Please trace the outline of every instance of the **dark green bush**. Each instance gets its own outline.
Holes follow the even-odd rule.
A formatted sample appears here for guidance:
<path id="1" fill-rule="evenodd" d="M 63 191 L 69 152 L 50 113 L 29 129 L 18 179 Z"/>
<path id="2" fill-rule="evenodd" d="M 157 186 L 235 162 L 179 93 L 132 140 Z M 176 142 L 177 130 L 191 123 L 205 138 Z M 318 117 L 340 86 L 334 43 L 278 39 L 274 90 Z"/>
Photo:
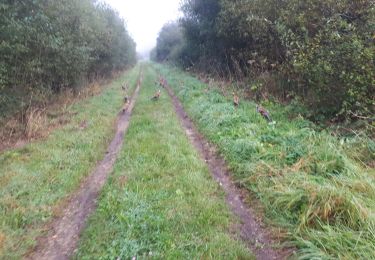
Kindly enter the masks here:
<path id="1" fill-rule="evenodd" d="M 127 32 L 123 21 L 116 12 L 109 7 L 90 0 L 63 0 L 59 1 L 47 0 L 24 0 L 18 1 L 4 0 L 0 4 L 0 93 L 5 95 L 3 91 L 14 88 L 22 89 L 30 95 L 37 89 L 48 92 L 55 92 L 65 88 L 74 88 L 80 85 L 83 80 L 109 76 L 113 71 L 123 69 L 134 64 L 136 60 L 135 51 L 135 44 Z M 0 103 L 5 102 L 5 98 L 1 98 Z"/>
<path id="2" fill-rule="evenodd" d="M 257 96 L 262 92 L 268 91 L 287 99 L 298 97 L 310 111 L 309 115 L 316 120 L 324 120 L 328 118 L 355 119 L 372 116 L 374 112 L 375 88 L 375 6 L 373 0 L 329 0 L 325 1 L 315 0 L 290 0 L 286 1 L 272 0 L 184 0 L 182 9 L 184 16 L 180 21 L 184 35 L 184 42 L 179 44 L 179 54 L 173 53 L 174 60 L 186 67 L 194 66 L 195 70 L 222 75 L 235 79 L 250 78 L 257 83 L 246 86 Z"/>

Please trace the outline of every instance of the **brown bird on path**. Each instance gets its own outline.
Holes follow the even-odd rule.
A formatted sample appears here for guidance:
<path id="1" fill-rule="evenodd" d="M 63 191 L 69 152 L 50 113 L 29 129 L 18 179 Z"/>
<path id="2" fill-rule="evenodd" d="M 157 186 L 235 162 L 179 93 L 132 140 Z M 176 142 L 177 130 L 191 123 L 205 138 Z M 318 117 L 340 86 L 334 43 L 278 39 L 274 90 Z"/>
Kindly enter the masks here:
<path id="1" fill-rule="evenodd" d="M 155 79 L 155 85 L 160 86 L 162 86 L 162 78 L 160 75 L 159 77 L 156 81 Z"/>
<path id="2" fill-rule="evenodd" d="M 164 84 L 164 78 L 161 77 L 159 81 L 159 85 L 162 87 L 166 86 Z"/>
<path id="3" fill-rule="evenodd" d="M 233 103 L 235 107 L 239 106 L 239 96 L 233 92 Z"/>
<path id="4" fill-rule="evenodd" d="M 122 109 L 122 111 L 124 114 L 127 109 L 129 105 L 129 104 L 128 100 L 123 106 Z"/>
<path id="5" fill-rule="evenodd" d="M 270 113 L 264 108 L 258 105 L 256 107 L 256 111 L 262 115 L 268 122 L 272 122 L 272 120 L 270 116 Z"/>
<path id="6" fill-rule="evenodd" d="M 159 80 L 159 85 L 164 88 L 167 86 L 167 81 L 164 77 L 160 77 Z"/>
<path id="7" fill-rule="evenodd" d="M 155 101 L 159 99 L 161 94 L 161 90 L 159 89 L 154 95 L 154 96 L 150 99 Z"/>

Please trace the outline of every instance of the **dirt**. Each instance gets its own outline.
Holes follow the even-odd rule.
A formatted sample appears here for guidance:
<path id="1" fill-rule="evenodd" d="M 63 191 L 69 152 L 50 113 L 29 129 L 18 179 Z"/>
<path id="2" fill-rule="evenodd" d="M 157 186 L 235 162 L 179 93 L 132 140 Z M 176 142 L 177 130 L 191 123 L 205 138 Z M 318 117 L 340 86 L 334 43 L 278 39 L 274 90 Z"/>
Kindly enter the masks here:
<path id="1" fill-rule="evenodd" d="M 32 254 L 25 258 L 38 260 L 49 259 L 68 259 L 73 255 L 78 243 L 80 233 L 84 227 L 88 217 L 96 207 L 97 198 L 110 173 L 111 173 L 118 154 L 121 149 L 123 143 L 123 139 L 128 127 L 132 111 L 142 83 L 142 74 L 140 74 L 135 91 L 126 110 L 120 113 L 117 122 L 117 129 L 114 137 L 108 148 L 103 160 L 99 163 L 95 169 L 85 180 L 81 185 L 78 191 L 73 195 L 63 211 L 60 217 L 56 218 L 50 225 L 49 231 L 47 235 L 38 239 L 38 245 Z"/>
<path id="2" fill-rule="evenodd" d="M 194 146 L 198 151 L 200 155 L 206 162 L 210 171 L 215 179 L 226 193 L 226 201 L 234 214 L 239 217 L 241 223 L 238 229 L 241 238 L 255 255 L 257 259 L 263 260 L 278 259 L 285 259 L 291 254 L 291 250 L 285 249 L 273 249 L 281 243 L 272 240 L 270 233 L 256 216 L 255 211 L 243 202 L 244 192 L 235 186 L 230 177 L 230 173 L 223 158 L 219 156 L 214 146 L 207 141 L 197 130 L 192 122 L 184 110 L 182 105 L 169 86 L 166 86 L 166 90 L 172 99 L 176 112 L 189 139 Z"/>

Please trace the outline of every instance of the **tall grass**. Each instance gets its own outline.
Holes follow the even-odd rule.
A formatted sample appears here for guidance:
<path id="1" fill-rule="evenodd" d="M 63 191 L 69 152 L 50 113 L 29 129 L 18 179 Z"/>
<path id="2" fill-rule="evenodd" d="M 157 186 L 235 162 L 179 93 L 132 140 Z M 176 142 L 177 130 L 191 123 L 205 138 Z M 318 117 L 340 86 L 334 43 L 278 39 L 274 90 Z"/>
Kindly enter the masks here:
<path id="1" fill-rule="evenodd" d="M 311 123 L 300 116 L 290 119 L 289 110 L 281 105 L 270 103 L 263 104 L 269 109 L 276 125 L 269 124 L 256 112 L 254 103 L 242 100 L 238 109 L 233 107 L 231 97 L 224 97 L 217 88 L 207 89 L 206 85 L 183 72 L 160 65 L 155 65 L 158 71 L 165 76 L 184 105 L 188 113 L 194 120 L 202 133 L 212 142 L 216 144 L 228 163 L 238 184 L 255 194 L 262 204 L 267 218 L 270 222 L 288 231 L 287 241 L 299 248 L 299 258 L 304 259 L 374 259 L 375 252 L 375 170 L 360 160 L 365 155 L 368 161 L 375 160 L 374 141 L 367 137 L 360 141 L 354 138 L 338 138 L 331 135 L 328 131 L 320 130 Z"/>
<path id="2" fill-rule="evenodd" d="M 23 256 L 35 245 L 37 237 L 43 234 L 44 226 L 55 216 L 59 215 L 66 199 L 74 191 L 78 188 L 80 183 L 91 171 L 96 165 L 97 161 L 103 157 L 114 130 L 114 124 L 121 107 L 123 94 L 120 85 L 125 81 L 130 81 L 134 87 L 138 73 L 138 69 L 134 69 L 128 73 L 124 74 L 109 84 L 101 94 L 79 102 L 67 109 L 71 115 L 70 122 L 61 129 L 57 129 L 46 139 L 31 143 L 21 148 L 0 153 L 0 259 L 17 259 Z M 39 126 L 29 126 L 33 128 Z"/>
<path id="3" fill-rule="evenodd" d="M 13 104 L 9 104 L 10 107 L 0 108 L 0 142 L 0 152 L 13 147 L 19 147 L 30 141 L 47 137 L 53 130 L 62 126 L 68 123 L 70 119 L 72 111 L 71 107 L 76 103 L 88 98 L 98 95 L 104 90 L 107 85 L 109 79 L 97 79 L 99 80 L 91 83 L 84 83 L 80 89 L 65 89 L 57 94 L 46 93 L 37 91 L 28 97 L 28 101 L 24 102 L 27 96 L 25 92 L 16 88 L 10 93 L 6 93 L 7 96 L 11 95 L 13 99 L 18 99 Z M 119 73 L 114 73 L 112 78 L 118 77 Z"/>

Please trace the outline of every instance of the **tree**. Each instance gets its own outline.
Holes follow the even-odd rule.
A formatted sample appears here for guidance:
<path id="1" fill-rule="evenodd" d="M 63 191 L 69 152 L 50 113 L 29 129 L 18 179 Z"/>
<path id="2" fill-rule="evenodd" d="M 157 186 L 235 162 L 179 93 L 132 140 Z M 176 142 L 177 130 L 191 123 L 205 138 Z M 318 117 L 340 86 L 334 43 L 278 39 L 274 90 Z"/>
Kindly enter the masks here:
<path id="1" fill-rule="evenodd" d="M 178 23 L 174 22 L 175 23 L 169 23 L 163 26 L 159 34 L 157 41 L 157 46 L 155 50 L 155 59 L 160 62 L 168 60 L 174 60 L 178 59 L 178 53 L 183 43 L 183 36 L 181 28 Z"/>
<path id="2" fill-rule="evenodd" d="M 373 31 L 375 31 L 375 6 L 372 0 L 329 0 L 325 1 L 315 0 L 284 0 L 184 0 L 182 8 L 184 16 L 180 21 L 184 40 L 175 56 L 184 67 L 194 66 L 196 70 L 224 75 L 235 75 L 239 78 L 248 77 L 255 79 L 265 74 L 277 78 L 275 85 L 280 94 L 293 94 L 290 96 L 299 96 L 311 110 L 314 119 L 335 117 L 351 119 L 349 115 L 368 116 L 374 113 L 375 73 L 375 48 Z"/>
<path id="3" fill-rule="evenodd" d="M 136 61 L 135 44 L 129 35 L 122 20 L 116 12 L 106 5 L 97 3 L 91 0 L 23 0 L 17 1 L 5 0 L 0 5 L 0 92 L 16 87 L 30 94 L 36 90 L 47 93 L 57 92 L 64 88 L 73 88 L 79 85 L 83 78 L 104 77 L 109 76 L 112 71 L 120 70 L 133 65 Z"/>

